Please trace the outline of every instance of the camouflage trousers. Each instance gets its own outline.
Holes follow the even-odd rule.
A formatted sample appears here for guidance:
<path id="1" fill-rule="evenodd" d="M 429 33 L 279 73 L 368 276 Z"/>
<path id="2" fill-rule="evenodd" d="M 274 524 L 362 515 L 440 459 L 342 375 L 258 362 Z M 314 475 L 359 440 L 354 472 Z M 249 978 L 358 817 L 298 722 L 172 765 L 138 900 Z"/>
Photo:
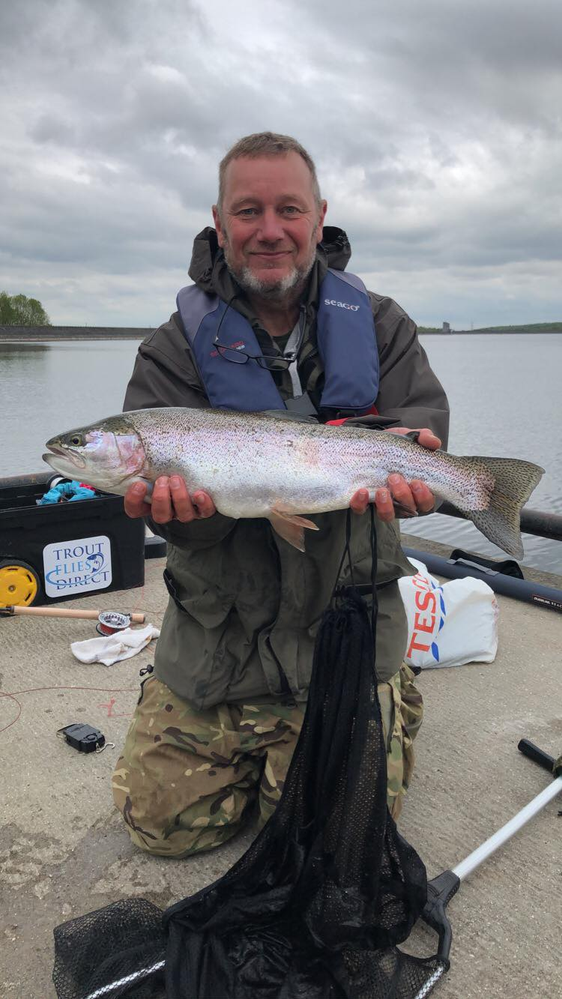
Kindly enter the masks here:
<path id="1" fill-rule="evenodd" d="M 143 683 L 141 696 L 113 777 L 114 801 L 122 814 L 133 842 L 145 851 L 162 856 L 179 857 L 206 850 L 223 843 L 237 833 L 253 806 L 257 806 L 259 828 L 271 817 L 281 795 L 287 770 L 302 725 L 304 706 L 291 701 L 256 700 L 246 704 L 222 704 L 200 712 L 174 693 L 153 675 Z M 398 818 L 414 765 L 413 741 L 422 722 L 423 700 L 413 681 L 413 672 L 405 665 L 388 682 L 379 684 L 378 690 L 387 750 L 387 802 L 393 818 Z"/>

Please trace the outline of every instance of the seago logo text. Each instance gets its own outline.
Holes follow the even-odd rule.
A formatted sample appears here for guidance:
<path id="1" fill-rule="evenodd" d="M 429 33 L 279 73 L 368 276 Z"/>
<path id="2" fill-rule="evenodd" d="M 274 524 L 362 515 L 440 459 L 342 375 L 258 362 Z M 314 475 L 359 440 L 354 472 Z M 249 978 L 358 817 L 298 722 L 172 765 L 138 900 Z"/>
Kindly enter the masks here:
<path id="1" fill-rule="evenodd" d="M 53 543 L 44 548 L 43 555 L 45 590 L 47 596 L 76 595 L 83 592 L 104 589 L 111 585 L 112 576 L 111 544 L 109 538 L 104 535 L 82 539 Z"/>
<path id="2" fill-rule="evenodd" d="M 324 299 L 324 304 L 330 306 L 336 307 L 355 312 L 359 310 L 360 306 L 347 303 L 331 299 Z"/>

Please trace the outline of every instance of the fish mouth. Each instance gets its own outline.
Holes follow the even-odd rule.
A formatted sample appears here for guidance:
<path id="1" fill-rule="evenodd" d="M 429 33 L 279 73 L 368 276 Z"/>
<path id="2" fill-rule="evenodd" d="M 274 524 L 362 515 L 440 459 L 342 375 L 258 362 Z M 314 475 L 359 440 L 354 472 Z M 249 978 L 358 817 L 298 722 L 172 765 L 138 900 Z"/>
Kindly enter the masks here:
<path id="1" fill-rule="evenodd" d="M 55 444 L 47 443 L 46 446 L 49 450 L 50 454 L 43 454 L 42 459 L 49 463 L 49 459 L 52 455 L 64 459 L 67 463 L 75 466 L 79 469 L 83 469 L 86 468 L 86 462 L 80 454 L 74 450 L 69 448 L 65 449 Z"/>

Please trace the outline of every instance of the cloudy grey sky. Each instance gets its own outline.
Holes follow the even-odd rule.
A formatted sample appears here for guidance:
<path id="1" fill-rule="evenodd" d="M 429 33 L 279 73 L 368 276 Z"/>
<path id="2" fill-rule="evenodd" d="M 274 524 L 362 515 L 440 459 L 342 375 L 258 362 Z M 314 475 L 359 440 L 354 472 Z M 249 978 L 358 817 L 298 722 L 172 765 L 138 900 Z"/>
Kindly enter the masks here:
<path id="1" fill-rule="evenodd" d="M 267 129 L 295 134 L 316 159 L 323 194 L 329 201 L 327 222 L 347 230 L 354 250 L 351 266 L 373 290 L 394 296 L 419 324 L 438 325 L 445 319 L 456 328 L 562 319 L 561 239 L 562 115 L 562 3 L 556 0 L 210 0 L 5 0 L 0 3 L 0 145 L 2 156 L 0 199 L 0 289 L 40 298 L 55 324 L 156 326 L 173 312 L 176 292 L 186 282 L 193 236 L 210 221 L 218 161 L 231 143 L 244 134 Z"/>

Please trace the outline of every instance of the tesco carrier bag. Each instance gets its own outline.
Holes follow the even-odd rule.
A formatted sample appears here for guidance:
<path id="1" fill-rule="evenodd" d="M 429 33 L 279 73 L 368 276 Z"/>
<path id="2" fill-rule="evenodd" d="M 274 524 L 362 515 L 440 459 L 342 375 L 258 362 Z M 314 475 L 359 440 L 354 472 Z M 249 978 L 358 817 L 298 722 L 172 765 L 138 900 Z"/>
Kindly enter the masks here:
<path id="1" fill-rule="evenodd" d="M 402 577 L 398 582 L 408 621 L 408 644 L 405 660 L 408 665 L 422 669 L 462 665 L 469 662 L 492 662 L 496 655 L 498 643 L 498 605 L 494 592 L 484 581 L 470 577 L 455 579 L 441 585 L 423 563 L 413 559 L 408 559 L 418 571 L 414 576 Z"/>

